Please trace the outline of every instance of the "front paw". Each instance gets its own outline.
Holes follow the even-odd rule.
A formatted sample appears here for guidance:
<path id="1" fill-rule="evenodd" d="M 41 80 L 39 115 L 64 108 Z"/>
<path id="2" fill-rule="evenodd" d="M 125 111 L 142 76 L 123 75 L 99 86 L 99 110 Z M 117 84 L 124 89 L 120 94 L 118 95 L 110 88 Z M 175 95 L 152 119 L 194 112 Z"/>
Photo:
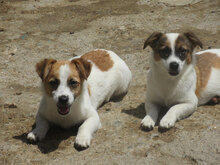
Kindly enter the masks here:
<path id="1" fill-rule="evenodd" d="M 82 135 L 77 135 L 76 139 L 75 140 L 74 146 L 78 149 L 85 149 L 89 147 L 90 145 L 91 140 L 91 136 L 90 135 L 86 135 L 84 134 Z"/>
<path id="2" fill-rule="evenodd" d="M 30 132 L 29 134 L 28 132 L 27 139 L 30 143 L 34 143 L 38 141 L 39 139 L 36 134 L 35 134 L 32 132 Z"/>
<path id="3" fill-rule="evenodd" d="M 142 130 L 146 130 L 147 131 L 152 130 L 155 125 L 155 123 L 150 116 L 146 115 L 148 116 L 144 116 L 146 117 L 142 120 L 141 124 L 141 128 Z"/>
<path id="4" fill-rule="evenodd" d="M 176 117 L 171 115 L 165 115 L 161 120 L 159 125 L 161 128 L 168 129 L 174 126 L 176 121 Z"/>

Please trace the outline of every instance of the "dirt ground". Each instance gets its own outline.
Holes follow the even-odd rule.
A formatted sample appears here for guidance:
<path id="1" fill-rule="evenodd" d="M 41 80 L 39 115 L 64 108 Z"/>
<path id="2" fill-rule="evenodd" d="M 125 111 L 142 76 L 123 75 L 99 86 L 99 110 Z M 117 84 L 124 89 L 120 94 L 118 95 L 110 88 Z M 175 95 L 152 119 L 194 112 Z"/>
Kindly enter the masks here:
<path id="1" fill-rule="evenodd" d="M 182 1 L 174 0 L 67 0 L 0 0 L 0 133 L 0 164 L 31 164 L 35 165 L 46 164 L 52 165 L 69 164 L 103 164 L 107 165 L 128 164 L 164 164 L 168 165 L 185 164 L 217 165 L 220 161 L 220 105 L 199 107 L 193 115 L 184 120 L 179 121 L 173 129 L 163 133 L 159 132 L 157 126 L 153 131 L 144 132 L 139 129 L 140 123 L 145 114 L 144 109 L 144 103 L 146 87 L 146 73 L 149 66 L 148 58 L 151 54 L 150 48 L 143 50 L 143 44 L 146 38 L 154 31 L 171 32 L 183 32 L 189 30 L 193 31 L 202 41 L 205 49 L 210 48 L 219 48 L 220 42 L 220 0 L 186 0 Z M 113 50 L 127 63 L 133 74 L 133 79 L 129 92 L 122 102 L 117 103 L 109 102 L 99 109 L 99 113 L 103 127 L 95 134 L 89 149 L 79 152 L 73 146 L 77 128 L 67 131 L 57 128 L 52 128 L 48 134 L 45 140 L 34 145 L 27 143 L 26 134 L 32 129 L 41 95 L 39 87 L 40 79 L 36 73 L 34 65 L 41 59 L 48 57 L 59 59 L 67 59 L 75 55 L 79 55 L 96 48 L 101 48 Z"/>

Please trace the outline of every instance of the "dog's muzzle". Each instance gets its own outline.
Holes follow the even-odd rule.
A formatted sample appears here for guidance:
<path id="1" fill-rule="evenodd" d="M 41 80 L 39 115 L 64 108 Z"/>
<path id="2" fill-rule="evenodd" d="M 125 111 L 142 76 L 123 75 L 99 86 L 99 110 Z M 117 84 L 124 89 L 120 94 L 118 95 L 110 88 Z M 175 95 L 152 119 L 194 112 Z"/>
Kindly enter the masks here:
<path id="1" fill-rule="evenodd" d="M 178 68 L 179 70 L 179 64 L 176 62 L 171 62 L 169 66 L 169 73 L 171 76 L 175 76 L 179 74 Z"/>
<path id="2" fill-rule="evenodd" d="M 70 110 L 70 105 L 68 103 L 69 99 L 68 96 L 64 95 L 60 96 L 59 96 L 58 100 L 57 109 L 59 114 L 64 115 L 68 114 Z"/>

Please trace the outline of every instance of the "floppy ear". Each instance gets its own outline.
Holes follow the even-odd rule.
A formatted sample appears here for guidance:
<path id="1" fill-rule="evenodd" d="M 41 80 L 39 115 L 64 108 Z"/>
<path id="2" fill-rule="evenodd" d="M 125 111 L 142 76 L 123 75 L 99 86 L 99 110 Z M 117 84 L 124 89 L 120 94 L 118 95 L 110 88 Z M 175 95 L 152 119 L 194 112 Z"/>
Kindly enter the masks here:
<path id="1" fill-rule="evenodd" d="M 91 71 L 91 67 L 92 67 L 90 62 L 87 62 L 89 61 L 82 59 L 84 58 L 77 58 L 79 59 L 74 59 L 70 62 L 74 64 L 75 64 L 76 68 L 77 68 L 81 78 L 85 79 L 86 81 L 89 76 Z"/>
<path id="2" fill-rule="evenodd" d="M 156 43 L 163 34 L 159 32 L 155 32 L 151 34 L 146 40 L 144 44 L 143 50 L 144 49 L 149 45 L 153 50 L 155 48 L 156 44 Z"/>
<path id="3" fill-rule="evenodd" d="M 45 59 L 41 61 L 36 64 L 36 71 L 41 79 L 44 80 L 45 78 L 48 74 L 53 64 L 56 63 L 56 60 L 52 59 Z"/>
<path id="4" fill-rule="evenodd" d="M 188 38 L 188 39 L 192 45 L 192 49 L 193 49 L 197 46 L 200 46 L 198 47 L 203 48 L 203 44 L 202 43 L 196 36 L 193 32 L 187 32 L 183 34 Z"/>

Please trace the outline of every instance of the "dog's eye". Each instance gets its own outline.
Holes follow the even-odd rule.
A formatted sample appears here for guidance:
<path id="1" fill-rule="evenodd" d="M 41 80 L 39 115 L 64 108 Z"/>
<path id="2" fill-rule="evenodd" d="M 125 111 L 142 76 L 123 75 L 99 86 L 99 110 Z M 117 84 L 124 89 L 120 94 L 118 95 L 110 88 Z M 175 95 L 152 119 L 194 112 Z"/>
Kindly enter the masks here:
<path id="1" fill-rule="evenodd" d="M 187 49 L 180 47 L 177 52 L 178 57 L 182 60 L 184 60 L 186 57 L 186 55 L 188 51 Z"/>
<path id="2" fill-rule="evenodd" d="M 58 79 L 54 79 L 50 81 L 49 84 L 54 88 L 56 88 L 59 84 L 59 80 Z"/>
<path id="3" fill-rule="evenodd" d="M 69 85 L 74 88 L 76 88 L 77 87 L 79 83 L 76 81 L 72 79 L 69 81 Z"/>
<path id="4" fill-rule="evenodd" d="M 159 53 L 161 57 L 166 59 L 167 58 L 168 58 L 171 52 L 170 48 L 166 47 L 161 49 L 160 48 Z"/>
<path id="5" fill-rule="evenodd" d="M 187 53 L 187 50 L 184 48 L 180 47 L 178 51 L 179 51 L 179 53 L 183 54 Z"/>

